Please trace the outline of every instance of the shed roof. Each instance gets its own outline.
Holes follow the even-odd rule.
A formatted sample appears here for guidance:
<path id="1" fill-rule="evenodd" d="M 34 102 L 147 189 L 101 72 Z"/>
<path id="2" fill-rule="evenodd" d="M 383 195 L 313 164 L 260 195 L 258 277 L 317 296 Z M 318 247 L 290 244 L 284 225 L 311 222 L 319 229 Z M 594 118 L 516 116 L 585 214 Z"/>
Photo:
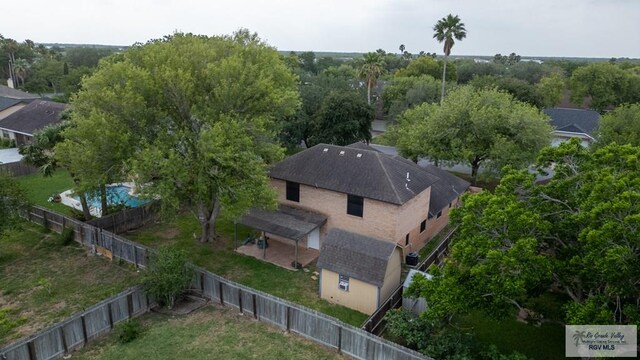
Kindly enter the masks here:
<path id="1" fill-rule="evenodd" d="M 599 125 L 600 115 L 598 112 L 591 110 L 564 108 L 547 108 L 542 111 L 551 118 L 551 124 L 556 130 L 569 132 L 582 133 L 593 136 Z"/>
<path id="2" fill-rule="evenodd" d="M 338 228 L 334 228 L 329 231 L 323 241 L 319 258 L 317 264 L 318 268 L 326 269 L 340 274 L 348 276 L 379 287 L 383 285 L 388 263 L 393 252 L 396 247 L 394 243 L 362 235 L 349 232 Z"/>
<path id="3" fill-rule="evenodd" d="M 397 159 L 374 150 L 358 146 L 349 147 L 324 144 L 320 144 L 289 157 L 271 168 L 269 175 L 273 178 L 295 182 L 307 185 L 400 205 L 405 203 L 432 185 L 438 178 L 424 171 L 414 163 Z"/>
<path id="4" fill-rule="evenodd" d="M 8 116 L 0 121 L 0 128 L 25 134 L 32 135 L 36 131 L 49 125 L 61 122 L 60 113 L 67 108 L 66 104 L 42 100 L 34 100 L 23 108 Z"/>
<path id="5" fill-rule="evenodd" d="M 326 216 L 317 213 L 299 209 L 283 205 L 280 205 L 277 211 L 272 211 L 254 208 L 250 210 L 247 214 L 241 217 L 239 223 L 256 229 L 298 241 L 302 239 L 313 230 L 323 225 L 327 220 Z"/>

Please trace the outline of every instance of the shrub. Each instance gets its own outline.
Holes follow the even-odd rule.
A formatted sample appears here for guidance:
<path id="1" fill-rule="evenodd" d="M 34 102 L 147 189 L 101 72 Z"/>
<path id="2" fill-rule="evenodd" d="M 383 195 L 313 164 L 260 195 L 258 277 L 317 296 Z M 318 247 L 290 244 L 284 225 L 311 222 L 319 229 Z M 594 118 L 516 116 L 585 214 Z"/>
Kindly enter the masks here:
<path id="1" fill-rule="evenodd" d="M 161 304 L 171 308 L 187 286 L 190 284 L 192 277 L 192 270 L 187 267 L 186 252 L 173 247 L 162 247 L 151 257 L 149 267 L 145 274 L 142 282 L 145 289 L 149 295 L 154 296 Z"/>
<path id="2" fill-rule="evenodd" d="M 74 241 L 74 230 L 70 228 L 65 228 L 62 233 L 58 236 L 58 245 L 63 246 L 67 246 L 71 245 Z"/>
<path id="3" fill-rule="evenodd" d="M 135 319 L 131 319 L 119 325 L 117 332 L 117 338 L 119 343 L 124 344 L 131 342 L 138 338 L 142 332 L 142 326 L 139 321 Z"/>

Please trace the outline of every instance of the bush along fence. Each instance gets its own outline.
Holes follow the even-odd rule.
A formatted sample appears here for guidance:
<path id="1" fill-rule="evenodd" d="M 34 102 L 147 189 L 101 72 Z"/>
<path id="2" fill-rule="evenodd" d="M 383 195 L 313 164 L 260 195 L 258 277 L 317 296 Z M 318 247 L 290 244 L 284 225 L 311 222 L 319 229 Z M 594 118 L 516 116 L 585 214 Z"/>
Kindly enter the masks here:
<path id="1" fill-rule="evenodd" d="M 33 335 L 23 339 L 0 350 L 0 360 L 35 360 L 60 358 L 71 351 L 85 346 L 88 342 L 112 330 L 114 326 L 120 322 L 139 316 L 147 312 L 156 304 L 147 297 L 141 287 L 137 286 L 103 301 L 86 310 Z"/>
<path id="2" fill-rule="evenodd" d="M 285 330 L 302 336 L 356 359 L 402 360 L 429 359 L 417 352 L 379 337 L 364 330 L 350 325 L 332 317 L 231 281 L 201 268 L 191 265 L 195 272 L 191 287 L 191 291 L 196 291 L 209 300 L 238 309 L 242 313 L 259 321 L 266 322 Z M 128 262 L 143 268 L 147 266 L 152 249 L 109 232 L 40 207 L 33 207 L 27 216 L 30 221 L 40 224 L 52 230 L 60 232 L 67 228 L 73 229 L 76 241 L 107 257 Z M 7 360 L 34 360 L 47 359 L 52 357 L 6 357 Z M 4 360 L 0 354 L 0 360 Z M 1 354 L 6 351 L 0 350 Z"/>
<path id="3" fill-rule="evenodd" d="M 403 285 L 401 284 L 392 294 L 390 298 L 381 305 L 364 323 L 365 324 L 361 327 L 368 332 L 379 335 L 384 331 L 385 323 L 384 317 L 389 310 L 401 307 L 403 298 Z M 432 265 L 440 265 L 443 258 L 448 254 L 451 239 L 457 228 L 450 230 L 445 237 L 430 254 L 415 267 L 418 271 L 425 271 Z"/>
<path id="4" fill-rule="evenodd" d="M 147 205 L 134 208 L 128 209 L 88 221 L 87 224 L 109 231 L 116 234 L 121 234 L 130 230 L 141 227 L 156 219 L 159 208 L 159 203 L 153 202 Z"/>

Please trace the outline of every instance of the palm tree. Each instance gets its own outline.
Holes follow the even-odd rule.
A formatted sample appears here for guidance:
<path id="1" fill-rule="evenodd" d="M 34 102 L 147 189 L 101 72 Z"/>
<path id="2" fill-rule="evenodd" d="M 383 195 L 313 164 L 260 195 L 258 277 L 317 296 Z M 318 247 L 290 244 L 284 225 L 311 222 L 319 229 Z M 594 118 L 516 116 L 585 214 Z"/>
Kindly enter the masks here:
<path id="1" fill-rule="evenodd" d="M 401 44 L 399 47 L 400 53 L 403 54 L 405 50 L 405 48 L 406 48 L 404 44 Z"/>
<path id="2" fill-rule="evenodd" d="M 382 74 L 384 65 L 380 53 L 374 52 L 370 52 L 364 55 L 364 62 L 362 67 L 360 71 L 360 77 L 366 80 L 367 84 L 367 96 L 368 104 L 371 105 L 371 89 L 375 86 L 378 77 Z"/>
<path id="3" fill-rule="evenodd" d="M 13 64 L 13 70 L 18 80 L 24 87 L 24 81 L 27 74 L 28 66 L 29 68 L 29 63 L 24 59 L 18 58 Z M 19 85 L 19 82 L 18 84 L 15 85 Z"/>
<path id="4" fill-rule="evenodd" d="M 445 92 L 446 72 L 447 59 L 455 42 L 454 39 L 459 41 L 466 37 L 466 31 L 465 26 L 457 15 L 453 17 L 450 13 L 448 16 L 439 20 L 433 28 L 434 32 L 433 38 L 436 38 L 440 43 L 444 42 L 444 63 L 442 81 L 441 103 L 443 101 Z"/>

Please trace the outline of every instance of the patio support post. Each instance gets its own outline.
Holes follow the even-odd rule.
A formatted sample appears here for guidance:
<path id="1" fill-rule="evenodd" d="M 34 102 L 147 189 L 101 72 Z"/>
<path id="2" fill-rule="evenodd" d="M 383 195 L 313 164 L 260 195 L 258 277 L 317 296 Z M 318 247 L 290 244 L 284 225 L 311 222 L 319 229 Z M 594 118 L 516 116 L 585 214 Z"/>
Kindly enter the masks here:
<path id="1" fill-rule="evenodd" d="M 234 222 L 234 250 L 236 250 L 238 249 L 237 240 L 237 222 Z"/>

